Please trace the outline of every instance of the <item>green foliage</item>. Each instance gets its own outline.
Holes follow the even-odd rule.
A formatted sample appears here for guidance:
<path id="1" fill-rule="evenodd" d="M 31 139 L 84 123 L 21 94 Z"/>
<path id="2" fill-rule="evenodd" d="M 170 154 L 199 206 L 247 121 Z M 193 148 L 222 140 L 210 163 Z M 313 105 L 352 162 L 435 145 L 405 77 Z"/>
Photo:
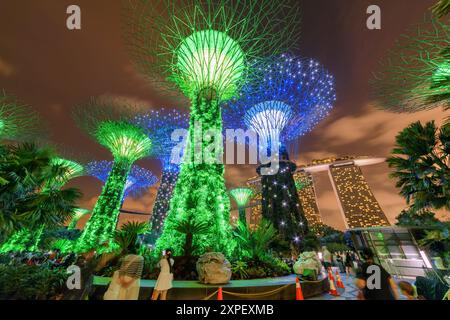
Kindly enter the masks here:
<path id="1" fill-rule="evenodd" d="M 427 272 L 425 277 L 420 276 L 416 278 L 415 285 L 417 289 L 417 295 L 422 296 L 427 300 L 442 300 L 449 289 L 450 289 L 443 279 L 442 275 L 434 271 L 430 271 L 432 272 Z"/>
<path id="2" fill-rule="evenodd" d="M 230 201 L 225 187 L 224 172 L 224 165 L 216 162 L 218 156 L 223 154 L 221 137 L 212 137 L 214 141 L 197 141 L 202 136 L 197 128 L 201 125 L 203 133 L 209 130 L 216 132 L 222 132 L 222 128 L 220 107 L 217 100 L 211 100 L 204 96 L 200 96 L 192 101 L 189 132 L 189 138 L 178 179 L 174 189 L 169 211 L 166 219 L 161 237 L 156 241 L 156 255 L 166 248 L 172 248 L 175 255 L 181 255 L 185 242 L 185 236 L 176 230 L 179 221 L 190 220 L 196 223 L 203 222 L 209 225 L 208 232 L 198 235 L 193 238 L 194 255 L 201 255 L 209 249 L 229 255 L 234 250 L 234 244 L 231 234 L 231 227 L 229 223 Z M 216 149 L 212 150 L 207 149 L 210 144 L 216 145 Z"/>
<path id="3" fill-rule="evenodd" d="M 407 204 L 411 204 L 411 210 L 418 211 L 429 208 L 439 209 L 444 208 L 450 211 L 450 191 L 448 182 L 450 178 L 450 171 L 448 159 L 450 148 L 448 141 L 450 141 L 450 131 L 442 128 L 439 131 L 433 120 L 423 125 L 419 122 L 413 123 L 398 134 L 396 138 L 396 146 L 392 151 L 392 155 L 387 161 L 390 167 L 395 170 L 390 176 L 397 180 L 396 186 L 400 189 L 400 193 L 406 200 Z"/>
<path id="4" fill-rule="evenodd" d="M 327 249 L 332 253 L 341 252 L 347 251 L 352 249 L 348 247 L 348 246 L 342 243 L 327 243 L 326 245 Z"/>
<path id="5" fill-rule="evenodd" d="M 193 244 L 193 240 L 196 235 L 206 234 L 210 227 L 206 222 L 196 221 L 192 219 L 182 220 L 177 223 L 175 227 L 175 230 L 181 233 L 186 235 L 185 243 L 183 247 L 183 256 L 191 256 L 193 251 L 197 249 Z"/>
<path id="6" fill-rule="evenodd" d="M 52 250 L 58 249 L 62 253 L 69 253 L 73 251 L 74 243 L 75 242 L 67 239 L 58 239 L 54 241 L 53 242 L 50 247 L 51 247 Z"/>
<path id="7" fill-rule="evenodd" d="M 246 262 L 242 261 L 236 261 L 232 266 L 232 271 L 233 275 L 234 275 L 240 279 L 246 279 L 248 278 L 248 274 L 247 270 L 248 266 Z"/>
<path id="8" fill-rule="evenodd" d="M 265 219 L 261 219 L 261 222 L 255 230 L 250 230 L 245 223 L 239 222 L 233 233 L 237 241 L 237 256 L 241 258 L 256 259 L 263 261 L 268 256 L 271 243 L 277 238 L 277 232 L 272 223 Z"/>
<path id="9" fill-rule="evenodd" d="M 148 223 L 144 222 L 139 222 L 131 221 L 122 225 L 120 230 L 115 232 L 114 240 L 118 245 L 120 249 L 120 254 L 125 255 L 129 253 L 133 254 L 137 253 L 138 248 L 137 239 L 138 241 L 138 236 L 147 232 L 149 228 Z"/>
<path id="10" fill-rule="evenodd" d="M 397 221 L 396 225 L 406 227 L 410 226 L 421 227 L 430 227 L 439 225 L 440 221 L 436 218 L 434 213 L 426 210 L 421 210 L 419 211 L 408 209 L 403 211 L 396 217 Z"/>
<path id="11" fill-rule="evenodd" d="M 62 190 L 58 188 L 44 188 L 48 181 L 55 179 L 55 172 L 52 162 L 56 155 L 53 149 L 46 147 L 39 147 L 34 144 L 25 143 L 23 144 L 1 146 L 0 159 L 0 194 L 0 232 L 4 237 L 21 228 L 26 228 L 33 230 L 45 223 L 47 229 L 51 229 L 61 225 L 72 216 L 76 208 L 75 203 L 82 196 L 78 189 L 70 188 Z M 62 170 L 58 170 L 59 175 Z"/>
<path id="12" fill-rule="evenodd" d="M 19 265 L 0 265 L 0 299 L 5 300 L 42 300 L 53 299 L 60 293 L 64 291 L 67 275 L 65 269 L 49 269 L 46 267 Z"/>
<path id="13" fill-rule="evenodd" d="M 76 247 L 77 251 L 81 252 L 85 251 L 86 252 L 94 248 L 99 248 L 103 242 L 107 242 L 113 238 L 118 220 L 120 207 L 121 207 L 127 178 L 131 167 L 131 163 L 115 162 L 111 171 L 94 208 L 91 216 L 85 227 Z"/>

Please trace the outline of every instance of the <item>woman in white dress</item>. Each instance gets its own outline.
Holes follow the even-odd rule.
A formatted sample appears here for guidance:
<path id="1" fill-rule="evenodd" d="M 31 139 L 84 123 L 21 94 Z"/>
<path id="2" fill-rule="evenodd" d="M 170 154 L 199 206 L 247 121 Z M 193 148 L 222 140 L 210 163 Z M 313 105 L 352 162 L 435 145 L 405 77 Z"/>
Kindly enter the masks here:
<path id="1" fill-rule="evenodd" d="M 143 266 L 144 261 L 142 256 L 130 254 L 124 257 L 119 270 L 115 272 L 113 276 L 110 284 L 107 291 L 104 295 L 104 300 L 138 300 L 139 293 L 140 287 L 140 279 L 142 274 Z"/>
<path id="2" fill-rule="evenodd" d="M 156 282 L 152 296 L 151 300 L 158 300 L 158 297 L 161 296 L 161 300 L 166 300 L 167 291 L 172 288 L 173 274 L 172 267 L 173 269 L 174 260 L 171 258 L 172 254 L 172 249 L 167 249 L 163 251 L 163 254 L 158 264 L 160 269 L 160 273 Z"/>

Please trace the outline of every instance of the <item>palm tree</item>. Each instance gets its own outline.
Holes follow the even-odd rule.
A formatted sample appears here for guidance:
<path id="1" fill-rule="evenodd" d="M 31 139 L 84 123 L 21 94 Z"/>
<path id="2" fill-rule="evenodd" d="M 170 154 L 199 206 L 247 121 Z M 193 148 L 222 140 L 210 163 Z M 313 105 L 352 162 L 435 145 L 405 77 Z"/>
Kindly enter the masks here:
<path id="1" fill-rule="evenodd" d="M 46 182 L 54 179 L 55 169 L 52 164 L 52 160 L 57 156 L 52 149 L 47 147 L 39 147 L 35 144 L 23 143 L 24 144 L 2 146 L 0 154 L 0 234 L 7 235 L 22 228 L 34 229 L 44 224 L 50 228 L 61 225 L 72 216 L 76 208 L 75 203 L 81 196 L 80 190 L 73 188 L 68 188 L 63 190 L 59 188 L 45 188 Z M 61 170 L 56 170 L 59 174 Z"/>
<path id="2" fill-rule="evenodd" d="M 135 253 L 137 244 L 137 240 L 139 235 L 144 234 L 149 230 L 149 225 L 145 222 L 138 222 L 133 221 L 125 223 L 121 227 L 121 229 L 116 231 L 114 238 L 115 242 L 119 245 L 120 249 L 120 254 L 126 254 L 130 252 Z"/>
<path id="3" fill-rule="evenodd" d="M 240 250 L 240 255 L 250 258 L 250 259 L 263 261 L 267 255 L 271 244 L 278 237 L 277 231 L 273 225 L 269 220 L 262 219 L 258 226 L 255 230 L 250 230 L 246 225 L 239 221 L 237 226 L 233 232 L 235 237 L 239 240 L 237 242 Z"/>
<path id="4" fill-rule="evenodd" d="M 396 146 L 391 152 L 393 156 L 387 159 L 389 166 L 395 170 L 390 176 L 397 179 L 396 187 L 400 188 L 400 194 L 405 198 L 408 205 L 411 204 L 412 211 L 418 211 L 429 208 L 442 209 L 440 208 L 450 209 L 450 194 L 449 190 L 450 172 L 449 166 L 450 136 L 450 131 L 448 125 L 438 129 L 433 121 L 423 125 L 419 122 L 413 123 L 398 134 L 396 138 Z"/>
<path id="5" fill-rule="evenodd" d="M 184 246 L 183 245 L 184 256 L 188 257 L 192 256 L 192 254 L 196 249 L 193 243 L 193 239 L 194 235 L 205 234 L 209 229 L 209 225 L 205 222 L 201 222 L 195 221 L 191 219 L 187 219 L 179 221 L 175 227 L 175 230 L 186 235 Z"/>

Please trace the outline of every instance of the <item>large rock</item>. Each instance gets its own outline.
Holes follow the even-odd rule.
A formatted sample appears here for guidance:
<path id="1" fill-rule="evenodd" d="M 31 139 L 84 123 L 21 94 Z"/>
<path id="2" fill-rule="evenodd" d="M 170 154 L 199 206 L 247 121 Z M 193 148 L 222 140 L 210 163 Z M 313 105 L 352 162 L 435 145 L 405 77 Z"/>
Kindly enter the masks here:
<path id="1" fill-rule="evenodd" d="M 311 251 L 309 252 L 303 252 L 299 257 L 298 261 L 294 264 L 293 268 L 294 272 L 298 275 L 302 275 L 309 280 L 317 280 L 317 275 L 321 272 L 322 265 L 315 251 Z"/>
<path id="2" fill-rule="evenodd" d="M 228 283 L 231 278 L 232 273 L 231 268 L 231 264 L 225 257 L 222 253 L 210 252 L 206 253 L 199 258 L 196 264 L 197 272 L 199 277 L 199 281 L 205 284 L 223 284 Z"/>

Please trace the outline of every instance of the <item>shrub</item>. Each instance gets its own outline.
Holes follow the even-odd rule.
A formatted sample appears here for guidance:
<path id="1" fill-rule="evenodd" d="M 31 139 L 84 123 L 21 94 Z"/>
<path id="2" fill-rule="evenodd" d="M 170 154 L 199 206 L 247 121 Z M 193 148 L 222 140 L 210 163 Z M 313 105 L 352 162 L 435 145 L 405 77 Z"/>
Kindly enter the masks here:
<path id="1" fill-rule="evenodd" d="M 20 300 L 42 300 L 55 299 L 57 295 L 63 291 L 67 277 L 65 269 L 59 268 L 50 269 L 42 266 L 14 265 L 0 265 L 0 299 L 9 300 L 9 299 Z"/>

